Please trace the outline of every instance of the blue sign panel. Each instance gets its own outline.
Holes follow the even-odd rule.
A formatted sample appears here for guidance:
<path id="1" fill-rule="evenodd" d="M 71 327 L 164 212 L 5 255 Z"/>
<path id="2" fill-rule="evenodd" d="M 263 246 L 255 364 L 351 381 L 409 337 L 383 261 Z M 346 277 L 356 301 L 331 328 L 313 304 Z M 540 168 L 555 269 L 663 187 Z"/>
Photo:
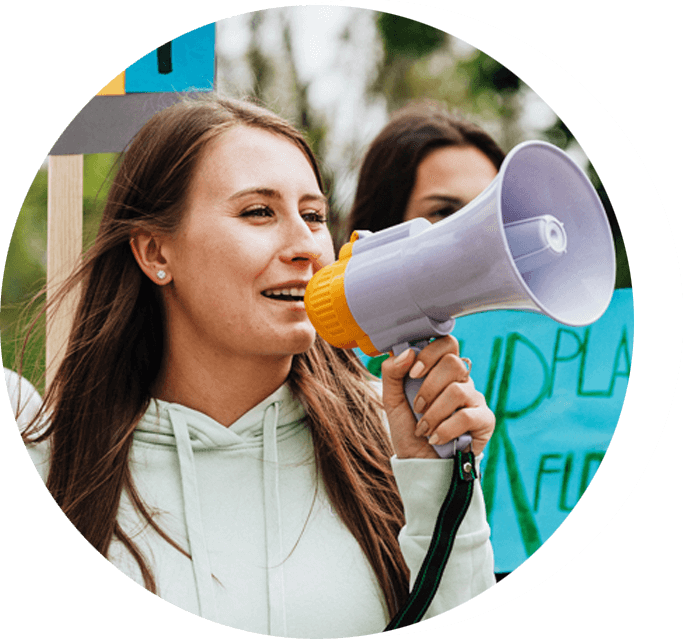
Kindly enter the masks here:
<path id="1" fill-rule="evenodd" d="M 461 355 L 472 359 L 472 378 L 496 416 L 496 430 L 485 452 L 482 483 L 492 535 L 496 572 L 511 572 L 552 535 L 575 505 L 597 470 L 611 439 L 622 408 L 630 371 L 633 341 L 633 302 L 631 289 L 615 290 L 609 309 L 598 321 L 587 327 L 568 327 L 540 314 L 520 311 L 494 311 L 458 318 L 453 334 L 460 341 Z M 360 355 L 371 371 L 379 375 L 379 359 Z"/>
<path id="2" fill-rule="evenodd" d="M 125 79 L 125 93 L 185 92 L 190 91 L 210 91 L 214 89 L 215 41 L 215 24 L 212 23 L 185 34 L 158 48 L 140 59 L 126 70 Z"/>

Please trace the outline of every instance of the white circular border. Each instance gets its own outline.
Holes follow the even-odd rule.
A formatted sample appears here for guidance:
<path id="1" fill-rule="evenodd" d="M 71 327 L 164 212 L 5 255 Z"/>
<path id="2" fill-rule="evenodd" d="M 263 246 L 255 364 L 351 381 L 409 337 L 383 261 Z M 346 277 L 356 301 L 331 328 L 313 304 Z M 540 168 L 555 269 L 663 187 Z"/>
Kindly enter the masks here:
<path id="1" fill-rule="evenodd" d="M 427 6 L 382 0 L 349 2 L 343 0 L 334 4 L 393 13 L 427 24 L 462 39 L 505 65 L 539 95 L 570 129 L 596 169 L 616 212 L 628 254 L 634 291 L 635 335 L 630 379 L 620 419 L 604 460 L 581 500 L 554 534 L 534 555 L 494 588 L 447 613 L 403 629 L 379 635 L 401 634 L 438 628 L 471 618 L 496 608 L 527 592 L 561 569 L 593 541 L 623 505 L 643 473 L 654 451 L 669 414 L 679 373 L 683 325 L 683 301 L 680 271 L 673 238 L 664 207 L 645 167 L 624 132 L 597 100 L 574 78 L 542 53 L 499 29 L 459 14 Z"/>

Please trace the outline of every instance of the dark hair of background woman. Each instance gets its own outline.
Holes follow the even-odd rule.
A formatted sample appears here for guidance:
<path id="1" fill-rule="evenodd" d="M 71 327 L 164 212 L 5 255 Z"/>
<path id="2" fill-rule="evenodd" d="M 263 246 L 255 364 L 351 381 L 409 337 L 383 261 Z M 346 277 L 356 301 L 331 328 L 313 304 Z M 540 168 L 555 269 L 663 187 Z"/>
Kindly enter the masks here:
<path id="1" fill-rule="evenodd" d="M 409 105 L 395 112 L 388 123 L 370 145 L 361 167 L 356 195 L 347 223 L 347 238 L 353 230 L 367 230 L 375 232 L 402 222 L 407 204 L 415 183 L 418 166 L 431 151 L 447 146 L 474 147 L 484 152 L 498 171 L 506 155 L 495 141 L 480 127 L 451 113 L 442 104 L 431 102 L 422 102 Z"/>

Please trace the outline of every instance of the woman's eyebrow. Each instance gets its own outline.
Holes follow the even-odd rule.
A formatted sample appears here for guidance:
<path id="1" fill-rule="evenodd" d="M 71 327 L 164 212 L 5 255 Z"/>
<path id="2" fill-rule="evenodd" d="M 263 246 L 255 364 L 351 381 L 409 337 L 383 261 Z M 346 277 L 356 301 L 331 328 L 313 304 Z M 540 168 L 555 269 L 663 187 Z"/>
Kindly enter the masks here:
<path id="1" fill-rule="evenodd" d="M 238 199 L 245 196 L 250 195 L 261 195 L 272 198 L 277 199 L 282 199 L 282 194 L 278 191 L 274 189 L 265 187 L 252 187 L 243 189 L 231 195 L 228 199 L 231 200 Z"/>
<path id="2" fill-rule="evenodd" d="M 327 197 L 319 193 L 315 193 L 311 194 L 306 194 L 301 197 L 299 201 L 315 201 L 319 202 L 325 206 L 326 208 L 329 207 L 329 201 Z"/>
<path id="3" fill-rule="evenodd" d="M 424 198 L 425 200 L 430 201 L 442 202 L 450 204 L 454 206 L 461 207 L 465 206 L 468 202 L 461 198 L 457 197 L 444 195 L 434 194 L 435 195 L 430 195 Z"/>
<path id="4" fill-rule="evenodd" d="M 250 195 L 262 195 L 262 196 L 280 200 L 283 199 L 282 193 L 278 190 L 266 187 L 248 187 L 250 188 L 243 189 L 233 194 L 229 197 L 229 200 L 235 200 Z M 303 194 L 299 199 L 299 201 L 317 201 L 323 204 L 327 207 L 329 205 L 328 198 L 319 193 Z"/>

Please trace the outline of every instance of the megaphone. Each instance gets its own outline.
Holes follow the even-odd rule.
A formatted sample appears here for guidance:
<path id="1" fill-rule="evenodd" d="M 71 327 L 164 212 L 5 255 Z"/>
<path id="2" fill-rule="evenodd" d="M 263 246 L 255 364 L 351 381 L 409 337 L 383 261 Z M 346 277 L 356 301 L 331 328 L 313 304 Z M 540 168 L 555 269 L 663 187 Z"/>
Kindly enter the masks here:
<path id="1" fill-rule="evenodd" d="M 371 357 L 387 351 L 396 355 L 412 345 L 423 346 L 429 339 L 451 333 L 457 317 L 490 310 L 526 310 L 544 314 L 565 325 L 580 326 L 595 322 L 608 307 L 614 289 L 616 266 L 613 239 L 605 210 L 590 180 L 567 154 L 550 143 L 531 141 L 518 144 L 506 157 L 496 178 L 478 197 L 456 213 L 434 224 L 421 217 L 377 232 L 355 231 L 341 250 L 338 261 L 319 270 L 307 285 L 304 299 L 307 312 L 316 331 L 330 344 L 342 348 L 358 348 Z M 444 444 L 436 450 L 443 456 L 450 456 L 455 448 Z M 412 403 L 420 382 L 405 391 Z M 461 437 L 455 446 L 463 449 L 469 444 Z"/>

